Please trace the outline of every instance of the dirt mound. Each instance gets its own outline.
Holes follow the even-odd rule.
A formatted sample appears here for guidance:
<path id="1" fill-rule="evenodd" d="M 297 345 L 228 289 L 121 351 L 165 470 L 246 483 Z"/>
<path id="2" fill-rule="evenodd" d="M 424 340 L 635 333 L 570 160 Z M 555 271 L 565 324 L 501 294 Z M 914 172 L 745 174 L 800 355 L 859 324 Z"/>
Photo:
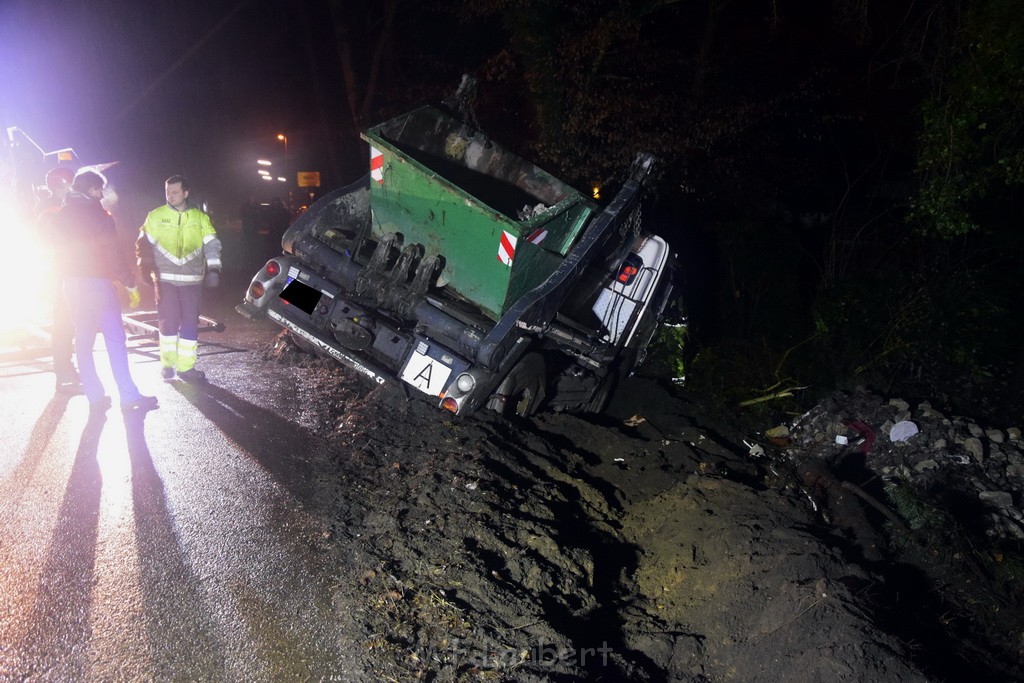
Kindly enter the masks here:
<path id="1" fill-rule="evenodd" d="M 806 526 L 794 523 L 806 516 L 788 497 L 722 479 L 692 476 L 673 489 L 635 506 L 625 517 L 623 532 L 642 554 L 632 579 L 645 615 L 662 628 L 653 629 L 639 617 L 630 624 L 630 646 L 644 652 L 664 652 L 670 676 L 682 679 L 704 675 L 712 679 L 732 676 L 737 680 L 909 680 L 921 674 L 895 654 L 903 649 L 895 639 L 876 628 L 866 616 L 862 593 L 878 580 L 860 566 L 848 562 L 839 551 L 825 546 Z M 650 633 L 678 633 L 670 638 Z"/>
<path id="2" fill-rule="evenodd" d="M 363 661 L 370 680 L 495 681 L 635 680 L 640 681 L 774 680 L 939 680 L 983 672 L 990 680 L 1013 680 L 1020 671 L 1018 605 L 993 553 L 985 561 L 940 537 L 921 534 L 923 520 L 950 519 L 926 492 L 952 489 L 952 481 L 972 468 L 961 490 L 997 492 L 1013 473 L 1012 431 L 989 432 L 925 406 L 915 409 L 868 394 L 836 395 L 772 436 L 744 434 L 728 417 L 710 417 L 697 403 L 632 378 L 603 418 L 548 413 L 524 422 L 484 413 L 471 419 L 455 418 L 393 385 L 373 389 L 333 362 L 309 356 L 282 338 L 267 359 L 294 366 L 301 402 L 293 418 L 325 438 L 333 492 L 326 549 L 339 567 L 335 608 L 355 616 L 364 633 Z M 892 426 L 914 419 L 920 439 L 892 440 Z M 981 439 L 983 458 L 964 463 L 959 450 Z M 898 506 L 887 492 L 889 483 L 909 492 Z M 1003 569 L 1014 564 L 1003 549 Z"/>

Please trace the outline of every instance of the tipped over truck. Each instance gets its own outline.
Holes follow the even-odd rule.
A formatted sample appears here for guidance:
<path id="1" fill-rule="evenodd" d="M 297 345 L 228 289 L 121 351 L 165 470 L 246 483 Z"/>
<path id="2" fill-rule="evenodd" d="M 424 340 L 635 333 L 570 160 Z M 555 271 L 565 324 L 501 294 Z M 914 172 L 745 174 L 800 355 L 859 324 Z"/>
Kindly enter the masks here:
<path id="1" fill-rule="evenodd" d="M 486 407 L 506 414 L 529 415 L 538 409 L 601 412 L 619 384 L 643 358 L 672 293 L 675 261 L 665 240 L 642 229 L 640 194 L 654 160 L 649 154 L 638 155 L 622 188 L 604 207 L 502 146 L 483 132 L 437 108 L 423 107 L 367 130 L 362 136 L 370 145 L 370 173 L 361 180 L 323 196 L 289 228 L 282 238 L 283 255 L 270 260 L 254 277 L 237 311 L 250 318 L 269 317 L 292 333 L 301 347 L 335 359 L 376 383 L 397 382 L 461 416 Z"/>

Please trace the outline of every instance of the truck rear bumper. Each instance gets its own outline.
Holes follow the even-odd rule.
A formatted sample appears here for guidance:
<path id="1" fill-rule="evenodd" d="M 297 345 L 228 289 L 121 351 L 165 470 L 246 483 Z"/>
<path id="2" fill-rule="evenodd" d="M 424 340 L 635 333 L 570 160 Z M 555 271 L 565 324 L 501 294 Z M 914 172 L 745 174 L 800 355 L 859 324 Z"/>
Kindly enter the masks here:
<path id="1" fill-rule="evenodd" d="M 415 326 L 378 311 L 364 303 L 357 303 L 341 285 L 322 276 L 293 257 L 276 257 L 254 277 L 244 300 L 235 310 L 249 319 L 269 318 L 318 350 L 380 385 L 392 382 L 415 389 L 415 393 L 457 414 L 475 411 L 485 402 L 497 381 L 495 373 L 473 362 L 473 350 L 483 336 L 479 329 L 458 320 L 426 301 L 417 303 L 411 317 L 417 321 Z"/>
<path id="2" fill-rule="evenodd" d="M 367 377 L 379 385 L 385 384 L 392 373 L 356 357 L 346 351 L 339 345 L 325 340 L 323 335 L 315 333 L 300 323 L 290 319 L 272 308 L 268 312 L 268 317 L 312 344 L 346 366 Z"/>

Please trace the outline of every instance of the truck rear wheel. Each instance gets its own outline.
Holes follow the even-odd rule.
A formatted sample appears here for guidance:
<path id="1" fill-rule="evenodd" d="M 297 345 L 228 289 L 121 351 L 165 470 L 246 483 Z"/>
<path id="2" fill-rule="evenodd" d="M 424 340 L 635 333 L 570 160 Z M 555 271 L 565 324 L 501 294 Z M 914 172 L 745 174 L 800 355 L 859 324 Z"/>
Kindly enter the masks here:
<path id="1" fill-rule="evenodd" d="M 603 413 L 623 381 L 628 377 L 635 364 L 637 356 L 637 349 L 630 349 L 618 362 L 595 393 L 587 408 L 588 412 Z"/>
<path id="2" fill-rule="evenodd" d="M 319 355 L 318 349 L 315 345 L 299 335 L 289 331 L 289 335 L 292 342 L 298 349 L 306 353 L 314 356 Z"/>
<path id="3" fill-rule="evenodd" d="M 540 353 L 528 353 L 519 361 L 499 387 L 499 395 L 504 397 L 504 414 L 522 417 L 529 417 L 535 413 L 545 398 L 546 372 L 546 364 Z"/>
<path id="4" fill-rule="evenodd" d="M 635 335 L 642 345 L 624 349 L 614 368 L 605 379 L 592 398 L 588 407 L 588 411 L 596 413 L 603 413 L 608 406 L 622 382 L 629 377 L 639 362 L 645 358 L 648 344 L 656 331 L 658 322 L 654 315 L 649 310 L 644 312 L 643 316 L 637 325 Z"/>

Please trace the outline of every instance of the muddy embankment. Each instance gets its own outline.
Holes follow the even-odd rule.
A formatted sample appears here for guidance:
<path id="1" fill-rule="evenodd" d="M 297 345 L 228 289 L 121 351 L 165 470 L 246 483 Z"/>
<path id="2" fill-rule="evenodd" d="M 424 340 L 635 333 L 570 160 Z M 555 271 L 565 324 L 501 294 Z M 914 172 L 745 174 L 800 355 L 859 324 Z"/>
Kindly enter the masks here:
<path id="1" fill-rule="evenodd" d="M 336 608 L 355 614 L 364 631 L 365 666 L 376 680 L 644 681 L 767 680 L 938 680 L 946 676 L 931 665 L 934 639 L 923 644 L 893 625 L 896 590 L 886 572 L 886 541 L 876 524 L 865 524 L 859 536 L 837 519 L 826 520 L 787 460 L 749 456 L 752 437 L 700 414 L 699 407 L 643 383 L 601 419 L 547 413 L 525 422 L 484 415 L 472 420 L 453 418 L 391 387 L 368 392 L 345 369 L 278 350 L 272 360 L 307 364 L 303 420 L 325 437 L 336 483 L 327 547 L 338 568 Z"/>

